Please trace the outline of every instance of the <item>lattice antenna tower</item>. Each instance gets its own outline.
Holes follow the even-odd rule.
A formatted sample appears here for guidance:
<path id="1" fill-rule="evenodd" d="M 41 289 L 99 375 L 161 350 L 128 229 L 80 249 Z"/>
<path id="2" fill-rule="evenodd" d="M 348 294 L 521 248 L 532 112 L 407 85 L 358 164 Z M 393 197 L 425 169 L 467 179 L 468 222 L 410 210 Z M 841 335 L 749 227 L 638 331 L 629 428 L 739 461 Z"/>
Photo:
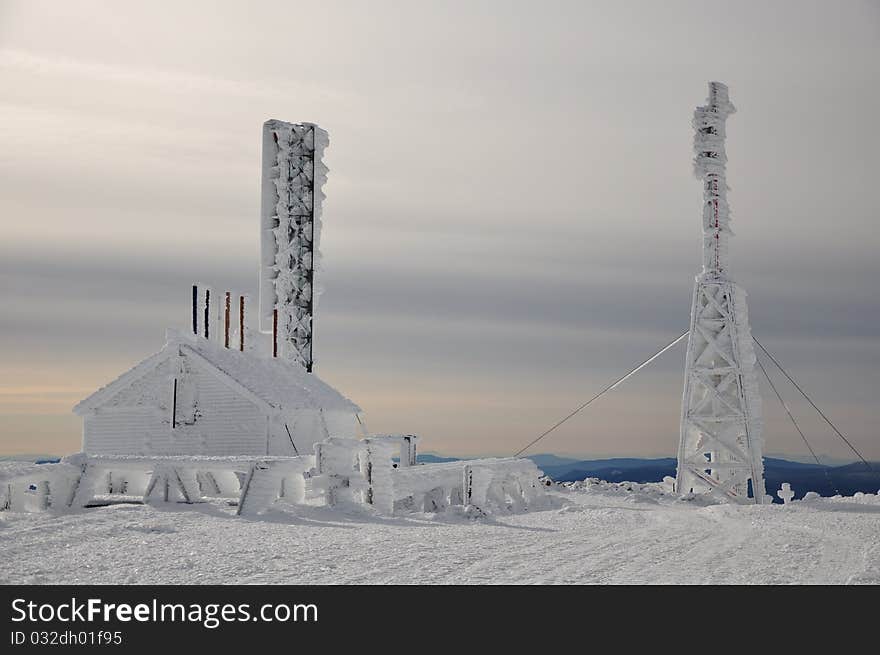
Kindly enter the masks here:
<path id="1" fill-rule="evenodd" d="M 727 117 L 736 111 L 729 98 L 727 85 L 710 81 L 708 102 L 694 111 L 694 173 L 703 183 L 703 269 L 695 281 L 685 370 L 676 487 L 679 493 L 710 493 L 729 501 L 766 503 L 763 475 L 761 402 L 755 368 L 756 361 L 749 323 L 745 291 L 729 277 L 728 252 L 730 213 L 727 199 L 725 138 Z"/>
<path id="2" fill-rule="evenodd" d="M 303 365 L 310 373 L 314 367 L 313 334 L 316 293 L 315 276 L 321 225 L 322 187 L 326 180 L 327 170 L 323 163 L 323 153 L 329 142 L 328 133 L 312 123 L 291 123 L 270 119 L 263 124 L 261 226 L 260 331 L 267 333 L 275 332 L 280 356 Z"/>

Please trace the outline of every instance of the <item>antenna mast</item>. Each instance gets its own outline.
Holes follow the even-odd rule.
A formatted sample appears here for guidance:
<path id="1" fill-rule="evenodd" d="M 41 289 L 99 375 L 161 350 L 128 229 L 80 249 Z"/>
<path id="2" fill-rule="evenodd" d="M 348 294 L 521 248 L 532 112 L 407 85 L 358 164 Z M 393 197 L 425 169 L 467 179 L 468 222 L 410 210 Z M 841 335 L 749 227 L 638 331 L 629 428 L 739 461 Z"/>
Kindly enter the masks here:
<path id="1" fill-rule="evenodd" d="M 315 302 L 315 268 L 320 232 L 320 218 L 323 195 L 321 188 L 326 180 L 327 169 L 322 162 L 323 152 L 329 143 L 328 134 L 313 123 L 290 123 L 270 119 L 263 126 L 261 232 L 260 330 L 266 333 L 273 331 L 273 312 L 277 311 L 277 327 L 282 357 L 300 364 L 311 373 L 313 366 L 313 322 Z"/>
<path id="2" fill-rule="evenodd" d="M 756 361 L 749 324 L 745 291 L 728 277 L 728 242 L 731 235 L 729 207 L 727 201 L 725 137 L 727 117 L 736 111 L 729 99 L 727 85 L 710 81 L 708 102 L 694 111 L 694 173 L 703 183 L 703 271 L 695 280 L 688 345 L 681 419 L 676 489 L 680 493 L 710 493 L 728 500 L 761 504 L 766 502 L 763 475 L 761 402 L 755 368 Z"/>

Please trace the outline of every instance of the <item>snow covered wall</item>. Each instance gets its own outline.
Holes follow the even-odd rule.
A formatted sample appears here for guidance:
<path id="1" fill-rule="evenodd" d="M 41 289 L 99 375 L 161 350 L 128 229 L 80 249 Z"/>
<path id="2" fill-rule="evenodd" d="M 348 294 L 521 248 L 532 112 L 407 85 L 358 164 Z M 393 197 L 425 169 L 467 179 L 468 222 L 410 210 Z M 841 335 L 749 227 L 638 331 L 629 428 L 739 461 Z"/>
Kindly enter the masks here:
<path id="1" fill-rule="evenodd" d="M 264 333 L 275 330 L 273 311 L 277 310 L 277 332 L 281 357 L 300 363 L 311 373 L 313 363 L 313 317 L 316 297 L 315 272 L 318 260 L 323 195 L 322 190 L 328 171 L 322 162 L 324 149 L 329 145 L 328 133 L 312 123 L 289 123 L 272 119 L 263 124 L 261 216 L 260 328 Z"/>

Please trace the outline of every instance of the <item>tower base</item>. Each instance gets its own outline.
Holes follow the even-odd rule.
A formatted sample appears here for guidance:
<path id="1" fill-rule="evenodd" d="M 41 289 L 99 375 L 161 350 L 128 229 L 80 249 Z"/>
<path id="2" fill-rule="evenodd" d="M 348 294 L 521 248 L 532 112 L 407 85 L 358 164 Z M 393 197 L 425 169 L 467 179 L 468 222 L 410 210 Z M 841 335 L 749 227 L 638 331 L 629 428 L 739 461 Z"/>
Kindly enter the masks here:
<path id="1" fill-rule="evenodd" d="M 705 274 L 697 278 L 694 289 L 682 409 L 676 488 L 679 493 L 708 493 L 729 501 L 765 503 L 765 490 L 763 477 L 761 405 L 755 369 L 755 356 L 749 324 L 745 291 L 730 280 Z"/>

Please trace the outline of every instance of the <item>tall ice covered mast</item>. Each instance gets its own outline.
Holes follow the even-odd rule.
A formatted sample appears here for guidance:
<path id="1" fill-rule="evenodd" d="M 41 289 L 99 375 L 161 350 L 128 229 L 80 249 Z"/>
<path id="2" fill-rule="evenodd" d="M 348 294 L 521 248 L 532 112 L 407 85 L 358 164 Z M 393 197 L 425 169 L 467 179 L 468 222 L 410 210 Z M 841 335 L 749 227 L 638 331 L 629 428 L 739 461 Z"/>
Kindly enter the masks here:
<path id="1" fill-rule="evenodd" d="M 710 81 L 708 103 L 694 111 L 694 173 L 703 182 L 703 269 L 695 282 L 687 354 L 681 421 L 676 486 L 680 493 L 709 493 L 738 501 L 766 502 L 763 477 L 761 405 L 755 370 L 756 361 L 749 324 L 745 291 L 729 278 L 728 243 L 731 234 L 726 179 L 725 127 L 727 117 L 736 111 L 729 99 L 727 85 Z"/>
<path id="2" fill-rule="evenodd" d="M 329 143 L 328 134 L 313 123 L 291 123 L 269 119 L 263 126 L 261 220 L 260 326 L 262 332 L 275 334 L 280 356 L 299 363 L 311 373 L 313 365 L 313 319 L 316 296 L 315 273 L 320 227 L 321 204 L 324 197 L 321 189 L 326 179 L 327 169 L 322 163 L 323 152 Z"/>

